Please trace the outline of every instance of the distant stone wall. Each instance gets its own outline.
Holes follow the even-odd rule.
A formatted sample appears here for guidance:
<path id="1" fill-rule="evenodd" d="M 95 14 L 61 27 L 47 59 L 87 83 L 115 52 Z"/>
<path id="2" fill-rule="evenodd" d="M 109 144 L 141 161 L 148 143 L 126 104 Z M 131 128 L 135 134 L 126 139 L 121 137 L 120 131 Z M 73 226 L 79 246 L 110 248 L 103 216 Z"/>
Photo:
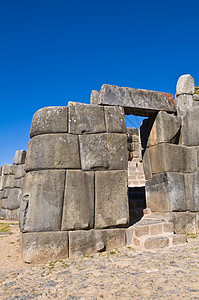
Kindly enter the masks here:
<path id="1" fill-rule="evenodd" d="M 14 156 L 13 164 L 6 164 L 2 167 L 0 167 L 0 219 L 19 220 L 19 208 L 22 196 L 22 188 L 24 180 L 25 172 L 24 167 L 25 163 L 26 151 L 22 150 L 18 150 L 20 151 L 16 151 L 15 158 Z"/>

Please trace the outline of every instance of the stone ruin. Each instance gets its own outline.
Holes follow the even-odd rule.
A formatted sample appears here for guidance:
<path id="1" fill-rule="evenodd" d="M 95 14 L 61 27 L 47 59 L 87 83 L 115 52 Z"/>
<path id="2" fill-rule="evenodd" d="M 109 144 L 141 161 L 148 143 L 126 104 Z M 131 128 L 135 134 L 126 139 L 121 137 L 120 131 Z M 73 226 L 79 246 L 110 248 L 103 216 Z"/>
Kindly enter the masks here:
<path id="1" fill-rule="evenodd" d="M 91 96 L 91 104 L 69 102 L 67 107 L 48 107 L 38 110 L 33 117 L 30 134 L 31 139 L 28 145 L 25 164 L 25 176 L 20 207 L 20 223 L 22 259 L 27 262 L 32 262 L 82 256 L 128 245 L 132 245 L 138 248 L 142 247 L 146 249 L 161 248 L 186 242 L 186 237 L 183 233 L 198 233 L 199 205 L 199 96 L 196 92 L 194 80 L 190 75 L 183 75 L 178 80 L 175 99 L 172 94 L 107 85 L 103 85 L 100 92 L 92 91 Z M 148 117 L 143 123 L 140 129 L 140 134 L 134 129 L 126 130 L 125 114 L 130 114 Z M 138 180 L 133 180 L 136 173 L 142 176 Z M 141 174 L 143 165 L 145 176 Z M 145 194 L 146 188 L 146 199 L 142 199 Z M 140 155 L 142 151 L 143 164 Z"/>
<path id="2" fill-rule="evenodd" d="M 13 164 L 6 164 L 2 167 L 0 167 L 0 219 L 19 220 L 19 209 L 22 196 L 22 188 L 24 180 L 25 172 L 24 168 L 25 164 L 26 150 L 20 150 L 15 152 L 15 156 L 13 160 Z"/>

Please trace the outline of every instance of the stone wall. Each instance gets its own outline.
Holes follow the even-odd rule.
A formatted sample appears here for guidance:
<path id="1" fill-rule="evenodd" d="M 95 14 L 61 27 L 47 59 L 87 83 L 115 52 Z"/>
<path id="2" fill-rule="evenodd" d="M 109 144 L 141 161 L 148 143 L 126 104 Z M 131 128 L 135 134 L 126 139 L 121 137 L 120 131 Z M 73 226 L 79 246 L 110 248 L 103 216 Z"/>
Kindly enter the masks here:
<path id="1" fill-rule="evenodd" d="M 22 252 L 24 261 L 32 261 L 54 257 L 73 257 L 125 245 L 125 229 L 129 223 L 128 186 L 128 157 L 126 127 L 124 111 L 122 107 L 92 105 L 69 102 L 68 107 L 49 107 L 41 109 L 35 113 L 32 122 L 30 135 L 31 139 L 28 145 L 25 166 L 26 173 L 20 210 L 20 229 L 22 233 Z"/>
<path id="2" fill-rule="evenodd" d="M 146 192 L 147 206 L 154 212 L 171 212 L 174 225 L 175 232 L 180 233 L 184 232 L 191 233 L 195 233 L 198 231 L 199 201 L 199 143 L 199 97 L 195 92 L 195 87 L 193 78 L 189 75 L 183 75 L 178 80 L 175 99 L 177 110 L 177 115 L 168 114 L 167 112 L 159 112 L 156 117 L 151 117 L 143 123 L 141 130 L 142 134 L 142 144 L 145 149 L 143 157 L 146 180 Z"/>
<path id="3" fill-rule="evenodd" d="M 21 200 L 22 194 L 22 188 L 24 180 L 25 172 L 24 167 L 25 163 L 26 151 L 22 150 L 18 150 L 20 151 L 16 151 L 15 158 L 14 156 L 13 164 L 6 164 L 2 167 L 0 167 L 0 219 L 19 220 L 19 208 Z"/>

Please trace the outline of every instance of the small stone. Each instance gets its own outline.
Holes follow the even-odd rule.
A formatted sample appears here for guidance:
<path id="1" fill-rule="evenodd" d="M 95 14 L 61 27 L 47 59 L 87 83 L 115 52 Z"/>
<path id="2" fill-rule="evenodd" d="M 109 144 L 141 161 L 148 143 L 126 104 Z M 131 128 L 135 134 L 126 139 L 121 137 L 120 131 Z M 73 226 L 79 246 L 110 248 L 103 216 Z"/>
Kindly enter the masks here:
<path id="1" fill-rule="evenodd" d="M 184 74 L 186 75 L 182 75 L 178 80 L 176 88 L 176 95 L 187 94 L 191 94 L 191 95 L 195 93 L 195 85 L 193 77 L 189 74 Z"/>

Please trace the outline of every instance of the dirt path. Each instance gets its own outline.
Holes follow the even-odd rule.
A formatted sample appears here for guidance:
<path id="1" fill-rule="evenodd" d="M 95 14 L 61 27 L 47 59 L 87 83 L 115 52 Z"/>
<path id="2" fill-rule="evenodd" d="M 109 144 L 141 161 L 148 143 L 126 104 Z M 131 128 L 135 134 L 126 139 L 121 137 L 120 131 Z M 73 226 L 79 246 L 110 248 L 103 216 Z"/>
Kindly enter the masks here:
<path id="1" fill-rule="evenodd" d="M 9 300 L 20 299 L 81 299 L 91 300 L 98 299 L 175 299 L 199 299 L 199 238 L 189 239 L 189 243 L 183 246 L 178 246 L 153 252 L 136 252 L 134 249 L 126 247 L 122 249 L 107 252 L 80 259 L 59 261 L 41 265 L 31 265 L 23 264 L 20 259 L 19 242 L 19 228 L 15 225 L 11 227 L 12 235 L 0 236 L 0 300 L 9 299 Z"/>

